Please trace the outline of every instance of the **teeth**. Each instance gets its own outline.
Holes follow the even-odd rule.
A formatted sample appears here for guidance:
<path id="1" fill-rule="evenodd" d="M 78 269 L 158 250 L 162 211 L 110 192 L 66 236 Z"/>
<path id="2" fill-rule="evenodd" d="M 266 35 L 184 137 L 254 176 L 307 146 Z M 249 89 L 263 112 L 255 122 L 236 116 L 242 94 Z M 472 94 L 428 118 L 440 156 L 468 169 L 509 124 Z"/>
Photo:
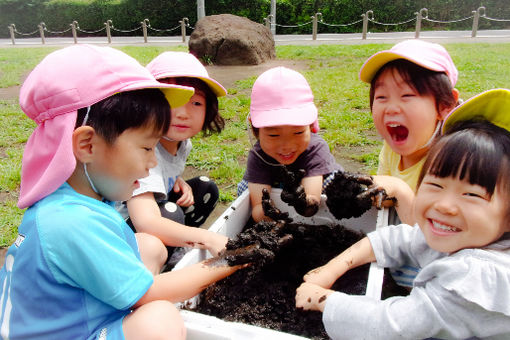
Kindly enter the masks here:
<path id="1" fill-rule="evenodd" d="M 432 223 L 435 228 L 447 231 L 457 231 L 457 228 L 441 224 L 435 221 L 432 221 Z"/>
<path id="2" fill-rule="evenodd" d="M 400 124 L 392 123 L 387 125 L 390 127 L 393 128 L 400 126 Z"/>

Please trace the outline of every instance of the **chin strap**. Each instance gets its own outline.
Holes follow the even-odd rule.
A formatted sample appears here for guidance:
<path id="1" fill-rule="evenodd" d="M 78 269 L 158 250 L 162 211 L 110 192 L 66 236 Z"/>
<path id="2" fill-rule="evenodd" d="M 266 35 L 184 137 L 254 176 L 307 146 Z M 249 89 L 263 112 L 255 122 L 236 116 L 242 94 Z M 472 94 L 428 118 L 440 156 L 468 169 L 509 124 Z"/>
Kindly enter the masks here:
<path id="1" fill-rule="evenodd" d="M 90 185 L 94 192 L 100 196 L 102 196 L 98 191 L 94 184 L 93 183 L 88 173 L 87 168 L 87 164 L 85 163 L 83 163 L 84 172 L 87 179 Z M 81 126 L 85 126 L 88 120 L 91 108 L 89 105 L 87 108 L 86 114 L 84 118 Z"/>
<path id="2" fill-rule="evenodd" d="M 421 150 L 430 146 L 430 145 L 434 140 L 439 133 L 440 130 L 442 125 L 442 121 L 438 121 L 436 125 L 435 131 L 434 132 L 426 143 L 416 151 Z"/>
<path id="3" fill-rule="evenodd" d="M 249 119 L 249 115 L 247 115 L 246 122 L 247 126 L 247 130 L 249 141 L 252 147 L 253 152 L 257 155 L 257 157 L 261 160 L 266 164 L 271 166 L 280 167 L 285 167 L 285 165 L 278 163 L 273 163 L 266 160 L 254 149 L 254 144 L 253 137 L 251 131 L 252 131 L 251 126 Z"/>

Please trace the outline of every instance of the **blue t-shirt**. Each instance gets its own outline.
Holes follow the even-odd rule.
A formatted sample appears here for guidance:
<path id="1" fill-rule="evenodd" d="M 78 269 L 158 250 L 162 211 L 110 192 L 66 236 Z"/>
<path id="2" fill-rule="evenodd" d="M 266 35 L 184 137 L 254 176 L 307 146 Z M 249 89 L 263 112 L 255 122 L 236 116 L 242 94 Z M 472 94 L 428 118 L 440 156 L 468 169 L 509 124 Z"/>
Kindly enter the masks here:
<path id="1" fill-rule="evenodd" d="M 0 334 L 2 338 L 17 339 L 85 339 L 130 313 L 130 307 L 144 295 L 153 282 L 153 276 L 142 263 L 134 234 L 121 217 L 111 205 L 77 193 L 65 182 L 59 189 L 27 209 L 18 230 L 19 234 L 15 243 L 8 249 L 4 266 L 0 269 Z"/>

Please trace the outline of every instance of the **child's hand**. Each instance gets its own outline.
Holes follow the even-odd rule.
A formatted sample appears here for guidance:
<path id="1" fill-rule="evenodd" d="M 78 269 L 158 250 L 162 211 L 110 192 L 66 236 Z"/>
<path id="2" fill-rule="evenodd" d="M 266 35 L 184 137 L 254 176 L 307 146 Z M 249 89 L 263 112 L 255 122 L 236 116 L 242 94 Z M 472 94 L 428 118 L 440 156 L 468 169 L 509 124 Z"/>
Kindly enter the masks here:
<path id="1" fill-rule="evenodd" d="M 306 282 L 315 284 L 324 288 L 330 288 L 335 282 L 338 278 L 338 276 L 334 275 L 332 271 L 328 269 L 327 264 L 325 265 L 311 270 L 304 276 L 303 280 Z"/>
<path id="2" fill-rule="evenodd" d="M 188 207 L 194 204 L 194 198 L 192 190 L 188 183 L 186 183 L 186 182 L 182 177 L 178 176 L 174 185 L 173 190 L 173 191 L 177 193 L 181 193 L 181 197 L 176 201 L 176 204 L 183 207 Z"/>
<path id="3" fill-rule="evenodd" d="M 283 169 L 282 175 L 283 189 L 281 195 L 282 201 L 294 207 L 297 213 L 303 216 L 307 217 L 315 215 L 319 208 L 319 203 L 315 199 L 307 197 L 304 187 L 300 184 L 305 174 L 305 170 L 301 169 L 296 173 L 291 172 L 284 168 Z"/>
<path id="4" fill-rule="evenodd" d="M 310 310 L 323 311 L 328 296 L 332 294 L 334 291 L 329 289 L 325 289 L 317 285 L 312 283 L 304 282 L 297 288 L 296 293 L 296 307 L 301 308 L 305 310 Z"/>
<path id="5" fill-rule="evenodd" d="M 207 248 L 212 255 L 214 256 L 218 256 L 225 248 L 228 241 L 228 237 L 225 236 L 217 233 L 211 232 L 210 233 L 209 242 L 208 240 Z"/>
<path id="6" fill-rule="evenodd" d="M 265 188 L 263 189 L 262 190 L 262 206 L 264 213 L 264 215 L 270 218 L 275 221 L 281 221 L 290 222 L 293 220 L 289 218 L 289 214 L 286 212 L 282 212 L 275 206 L 273 201 L 270 197 L 269 191 Z"/>

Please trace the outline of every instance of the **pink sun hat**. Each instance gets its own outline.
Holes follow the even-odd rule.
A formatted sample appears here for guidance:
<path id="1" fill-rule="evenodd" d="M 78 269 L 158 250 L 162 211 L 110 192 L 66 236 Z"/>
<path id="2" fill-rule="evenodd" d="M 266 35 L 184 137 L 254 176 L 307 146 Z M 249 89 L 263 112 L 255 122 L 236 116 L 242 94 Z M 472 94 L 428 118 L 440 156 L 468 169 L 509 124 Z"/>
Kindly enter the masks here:
<path id="1" fill-rule="evenodd" d="M 211 89 L 217 97 L 225 96 L 227 93 L 226 89 L 217 81 L 210 77 L 205 67 L 201 63 L 193 54 L 185 52 L 168 51 L 162 53 L 152 60 L 146 67 L 153 75 L 158 80 L 166 78 L 179 77 L 184 77 L 197 78 L 203 80 Z"/>
<path id="2" fill-rule="evenodd" d="M 288 68 L 282 67 L 275 67 L 264 72 L 258 77 L 253 86 L 251 95 L 250 118 L 253 127 L 258 128 L 285 125 L 299 126 L 312 125 L 312 132 L 319 132 L 318 115 L 318 110 L 314 103 L 314 97 L 311 89 L 308 83 L 302 74 Z"/>
<path id="3" fill-rule="evenodd" d="M 363 82 L 370 83 L 381 67 L 391 61 L 399 59 L 405 59 L 427 69 L 438 72 L 444 72 L 448 77 L 453 87 L 455 86 L 458 76 L 458 72 L 449 54 L 445 48 L 439 44 L 432 43 L 417 39 L 406 40 L 396 44 L 391 49 L 378 52 L 366 60 L 360 70 L 359 77 Z"/>
<path id="4" fill-rule="evenodd" d="M 94 104 L 117 93 L 148 88 L 157 88 L 163 91 L 171 107 L 183 106 L 193 94 L 194 88 L 160 83 L 142 66 L 135 59 L 120 51 L 107 47 L 99 47 L 85 44 L 72 46 L 50 53 L 40 62 L 29 75 L 20 90 L 20 105 L 25 114 L 38 124 L 26 144 L 22 161 L 20 194 L 18 208 L 28 207 L 53 192 L 69 178 L 77 165 L 72 148 L 72 135 L 76 124 L 77 110 Z"/>

